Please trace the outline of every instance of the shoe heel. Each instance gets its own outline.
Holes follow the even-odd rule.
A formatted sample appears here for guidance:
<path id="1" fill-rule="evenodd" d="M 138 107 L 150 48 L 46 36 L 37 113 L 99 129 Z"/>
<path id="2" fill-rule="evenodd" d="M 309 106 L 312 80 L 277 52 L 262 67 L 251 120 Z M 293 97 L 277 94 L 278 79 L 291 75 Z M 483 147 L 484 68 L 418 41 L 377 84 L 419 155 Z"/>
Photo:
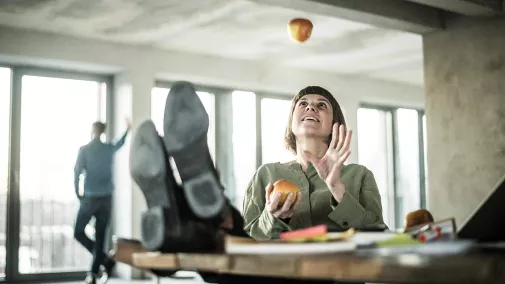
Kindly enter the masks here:
<path id="1" fill-rule="evenodd" d="M 210 173 L 204 173 L 186 181 L 183 188 L 189 205 L 196 216 L 206 219 L 213 218 L 219 215 L 222 210 L 223 210 L 224 200 L 221 196 L 221 193 L 218 189 L 220 185 L 216 183 L 215 177 Z"/>
<path id="2" fill-rule="evenodd" d="M 175 251 L 178 245 L 177 240 L 181 240 L 181 227 L 176 216 L 178 215 L 168 208 L 158 207 L 150 209 L 142 214 L 141 221 L 141 241 L 143 246 L 150 251 Z"/>

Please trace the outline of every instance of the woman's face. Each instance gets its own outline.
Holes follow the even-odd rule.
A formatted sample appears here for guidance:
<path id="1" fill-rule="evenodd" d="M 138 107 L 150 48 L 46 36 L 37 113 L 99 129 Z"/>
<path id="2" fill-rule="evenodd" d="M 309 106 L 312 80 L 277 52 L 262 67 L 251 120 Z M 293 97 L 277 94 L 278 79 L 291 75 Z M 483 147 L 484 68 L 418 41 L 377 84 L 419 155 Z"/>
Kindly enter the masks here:
<path id="1" fill-rule="evenodd" d="M 315 94 L 309 94 L 302 97 L 296 104 L 293 112 L 292 129 L 293 133 L 296 137 L 307 136 L 318 137 L 325 138 L 329 136 L 332 130 L 333 110 L 330 102 L 323 96 Z"/>

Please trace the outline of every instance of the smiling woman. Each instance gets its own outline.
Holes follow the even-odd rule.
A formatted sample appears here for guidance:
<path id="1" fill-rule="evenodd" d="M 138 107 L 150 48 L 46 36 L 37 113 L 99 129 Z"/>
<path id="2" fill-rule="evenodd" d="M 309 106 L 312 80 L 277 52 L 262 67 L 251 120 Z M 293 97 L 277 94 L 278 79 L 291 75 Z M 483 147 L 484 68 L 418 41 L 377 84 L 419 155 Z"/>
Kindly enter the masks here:
<path id="1" fill-rule="evenodd" d="M 296 156 L 296 160 L 286 163 L 270 163 L 262 165 L 248 184 L 243 208 L 245 231 L 255 239 L 262 240 L 278 238 L 281 232 L 304 228 L 322 224 L 326 225 L 330 231 L 340 231 L 352 228 L 362 229 L 367 228 L 385 228 L 382 215 L 381 198 L 373 174 L 364 166 L 353 164 L 343 165 L 350 153 L 350 146 L 352 131 L 347 129 L 345 119 L 339 104 L 330 92 L 320 86 L 309 86 L 300 91 L 292 100 L 285 136 L 286 147 Z M 282 206 L 280 205 L 281 194 L 276 193 L 272 194 L 274 182 L 282 179 L 290 181 L 300 189 L 299 193 L 289 195 Z"/>

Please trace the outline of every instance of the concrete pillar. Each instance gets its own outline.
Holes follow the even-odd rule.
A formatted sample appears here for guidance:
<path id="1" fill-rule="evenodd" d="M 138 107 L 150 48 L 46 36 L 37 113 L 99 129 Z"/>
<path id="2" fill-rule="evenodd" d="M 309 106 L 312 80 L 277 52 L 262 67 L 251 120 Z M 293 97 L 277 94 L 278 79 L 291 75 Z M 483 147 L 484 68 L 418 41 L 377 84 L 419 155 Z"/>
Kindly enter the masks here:
<path id="1" fill-rule="evenodd" d="M 505 173 L 505 19 L 460 19 L 449 22 L 446 30 L 424 35 L 424 51 L 425 97 L 427 122 L 429 194 L 429 208 L 434 214 L 436 218 L 455 217 L 459 225 L 465 221 Z"/>
<path id="2" fill-rule="evenodd" d="M 114 176 L 115 188 L 112 223 L 112 234 L 124 238 L 140 239 L 140 222 L 141 212 L 147 208 L 144 197 L 140 190 L 132 180 L 129 173 L 129 163 L 130 141 L 138 125 L 145 120 L 150 118 L 151 89 L 154 85 L 154 78 L 153 73 L 146 70 L 138 70 L 130 72 L 125 72 L 115 77 L 115 90 L 113 100 L 113 117 L 112 117 L 114 137 L 118 138 L 125 132 L 125 118 L 129 118 L 132 123 L 132 129 L 125 145 L 116 155 L 115 160 Z M 139 278 L 141 275 L 140 271 L 131 268 L 130 266 L 118 264 L 116 270 L 119 277 L 130 280 Z"/>

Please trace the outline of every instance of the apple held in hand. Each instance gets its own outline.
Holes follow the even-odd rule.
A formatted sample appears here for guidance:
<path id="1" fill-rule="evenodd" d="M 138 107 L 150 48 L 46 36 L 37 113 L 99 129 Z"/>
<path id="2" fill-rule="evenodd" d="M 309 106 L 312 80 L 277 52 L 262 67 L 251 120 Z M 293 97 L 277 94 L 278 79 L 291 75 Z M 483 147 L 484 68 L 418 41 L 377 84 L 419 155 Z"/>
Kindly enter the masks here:
<path id="1" fill-rule="evenodd" d="M 293 193 L 295 199 L 294 199 L 293 203 L 296 202 L 297 194 L 300 191 L 296 184 L 293 183 L 287 180 L 282 179 L 277 181 L 273 184 L 273 189 L 271 193 L 271 197 L 269 198 L 273 199 L 272 193 L 273 194 L 276 192 L 281 192 L 282 194 L 281 198 L 279 202 L 279 207 L 283 205 L 287 198 L 289 193 Z"/>
<path id="2" fill-rule="evenodd" d="M 296 41 L 299 42 L 304 42 L 310 38 L 313 27 L 313 25 L 311 21 L 307 19 L 300 18 L 296 18 L 289 21 L 288 26 L 288 32 L 291 38 Z"/>

